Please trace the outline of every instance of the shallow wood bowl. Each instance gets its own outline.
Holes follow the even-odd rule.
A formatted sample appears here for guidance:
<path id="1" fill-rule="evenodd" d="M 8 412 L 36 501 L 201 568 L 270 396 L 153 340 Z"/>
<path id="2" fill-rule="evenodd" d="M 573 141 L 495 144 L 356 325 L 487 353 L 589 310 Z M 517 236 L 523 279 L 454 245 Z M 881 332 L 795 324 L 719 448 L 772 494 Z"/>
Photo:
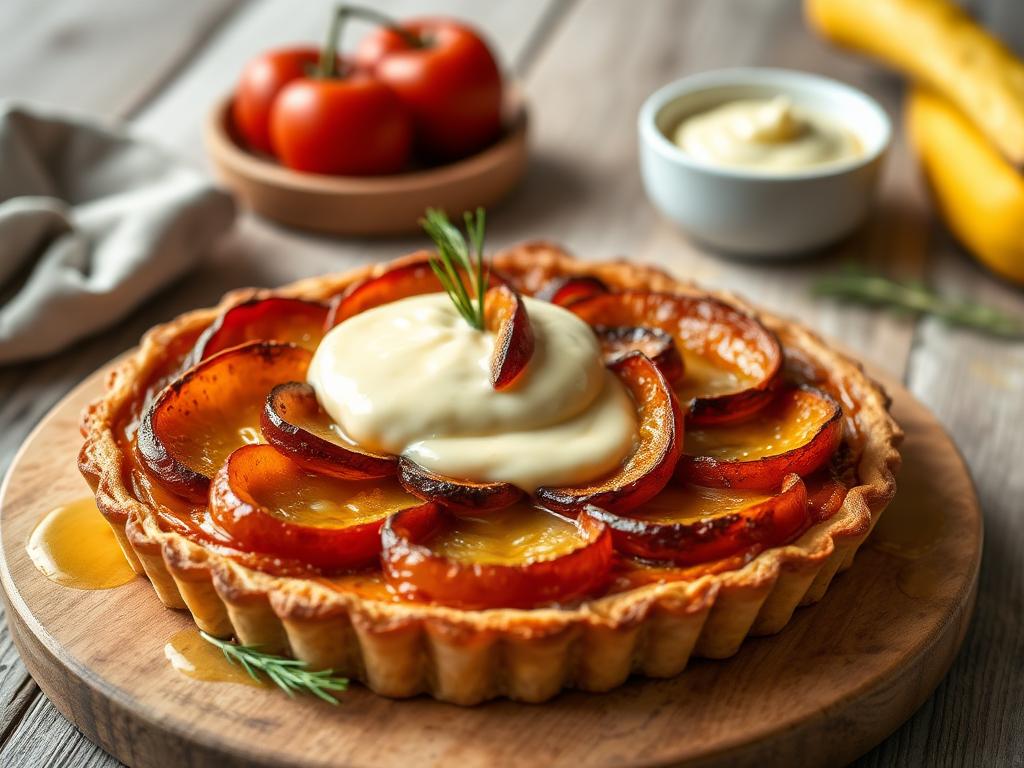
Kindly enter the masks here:
<path id="1" fill-rule="evenodd" d="M 506 103 L 506 131 L 496 143 L 474 155 L 446 165 L 394 175 L 371 177 L 335 176 L 298 172 L 285 168 L 271 158 L 250 152 L 239 143 L 231 125 L 231 97 L 224 99 L 211 110 L 204 129 L 205 144 L 217 174 L 244 204 L 262 216 L 291 227 L 340 235 L 365 236 L 400 234 L 418 231 L 418 221 L 428 207 L 438 207 L 455 217 L 478 206 L 491 207 L 508 194 L 524 174 L 527 158 L 527 113 L 519 91 L 510 87 Z"/>

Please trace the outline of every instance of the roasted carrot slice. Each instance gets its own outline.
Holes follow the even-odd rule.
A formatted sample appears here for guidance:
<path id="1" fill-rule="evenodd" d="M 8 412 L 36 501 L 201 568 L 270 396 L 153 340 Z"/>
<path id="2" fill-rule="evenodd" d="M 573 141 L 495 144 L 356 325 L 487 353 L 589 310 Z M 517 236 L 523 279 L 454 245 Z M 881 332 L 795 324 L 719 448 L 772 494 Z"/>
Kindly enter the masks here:
<path id="1" fill-rule="evenodd" d="M 447 477 L 433 472 L 403 456 L 399 461 L 399 479 L 403 487 L 410 493 L 422 499 L 440 503 L 454 511 L 467 514 L 484 512 L 510 506 L 520 500 L 524 494 L 518 487 L 506 482 L 480 483 Z"/>
<path id="2" fill-rule="evenodd" d="M 533 355 L 535 343 L 534 335 L 524 302 L 520 295 L 507 286 L 498 286 L 488 290 L 484 297 L 485 327 L 495 335 L 495 344 L 492 356 L 490 376 L 492 385 L 495 389 L 503 389 L 511 385 L 523 371 Z"/>
<path id="3" fill-rule="evenodd" d="M 621 512 L 642 504 L 662 490 L 671 478 L 682 449 L 683 441 L 683 418 L 677 402 L 663 375 L 650 359 L 636 351 L 610 366 L 629 391 L 638 409 L 640 429 L 639 444 L 619 470 L 604 479 L 582 487 L 543 487 L 536 490 L 536 496 L 543 505 L 562 512 L 572 512 L 590 504 Z"/>
<path id="4" fill-rule="evenodd" d="M 299 562 L 330 572 L 364 568 L 376 564 L 381 548 L 380 530 L 388 514 L 422 503 L 393 482 L 343 480 L 310 473 L 269 445 L 249 445 L 235 450 L 213 479 L 210 495 L 210 514 L 243 551 L 261 553 Z"/>
<path id="5" fill-rule="evenodd" d="M 668 332 L 658 328 L 627 326 L 595 326 L 594 330 L 600 342 L 606 364 L 613 364 L 633 351 L 641 352 L 651 359 L 665 377 L 667 382 L 671 385 L 681 380 L 684 374 L 684 363 L 673 338 Z"/>
<path id="6" fill-rule="evenodd" d="M 323 303 L 283 297 L 271 297 L 263 299 L 255 299 L 236 305 L 222 314 L 201 334 L 189 358 L 189 365 L 195 364 L 223 350 L 252 341 L 271 341 L 292 343 L 313 351 L 323 336 L 328 307 Z"/>
<path id="7" fill-rule="evenodd" d="M 686 566 L 715 561 L 745 552 L 754 553 L 764 548 L 788 543 L 810 523 L 807 491 L 799 475 L 788 475 L 776 495 L 762 496 L 749 492 L 699 488 L 676 489 L 651 504 L 634 510 L 628 516 L 596 508 L 592 514 L 611 528 L 616 549 L 625 554 L 649 560 Z"/>
<path id="8" fill-rule="evenodd" d="M 825 392 L 807 387 L 781 391 L 768 406 L 742 423 L 691 428 L 686 432 L 683 455 L 677 466 L 677 478 L 700 485 L 729 488 L 764 489 L 777 488 L 785 475 L 794 473 L 806 477 L 827 463 L 842 439 L 842 408 Z"/>
<path id="9" fill-rule="evenodd" d="M 778 379 L 782 361 L 782 352 L 777 338 L 755 318 L 724 302 L 710 297 L 642 291 L 625 291 L 593 296 L 572 304 L 569 309 L 594 326 L 624 326 L 658 328 L 672 335 L 684 356 L 685 374 L 674 388 L 683 405 L 689 409 L 688 425 L 696 425 L 742 421 L 768 403 Z"/>
<path id="10" fill-rule="evenodd" d="M 311 356 L 310 351 L 294 345 L 269 342 L 251 342 L 224 351 L 199 363 L 162 390 L 141 419 L 136 442 L 137 453 L 154 477 L 167 488 L 195 503 L 205 503 L 210 481 L 232 451 L 243 445 L 261 441 L 260 418 L 267 395 L 277 384 L 304 378 Z"/>
<path id="11" fill-rule="evenodd" d="M 268 443 L 308 470 L 343 479 L 365 479 L 385 477 L 395 474 L 397 463 L 395 456 L 370 453 L 343 439 L 319 403 L 312 387 L 304 382 L 290 382 L 276 386 L 268 395 L 261 418 L 262 434 Z"/>
<path id="12" fill-rule="evenodd" d="M 521 504 L 477 518 L 460 517 L 436 505 L 402 511 L 389 518 L 382 531 L 384 576 L 398 595 L 468 609 L 525 608 L 580 599 L 599 591 L 608 582 L 613 554 L 611 538 L 607 528 L 584 510 L 577 519 L 563 517 L 547 510 Z"/>

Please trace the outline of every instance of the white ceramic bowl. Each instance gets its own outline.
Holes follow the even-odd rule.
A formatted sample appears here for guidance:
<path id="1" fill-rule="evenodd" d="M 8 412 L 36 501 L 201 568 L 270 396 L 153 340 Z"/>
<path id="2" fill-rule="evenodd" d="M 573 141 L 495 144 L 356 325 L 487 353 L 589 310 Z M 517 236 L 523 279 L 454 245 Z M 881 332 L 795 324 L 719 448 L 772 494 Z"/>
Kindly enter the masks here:
<path id="1" fill-rule="evenodd" d="M 640 167 L 645 189 L 654 205 L 696 239 L 727 253 L 751 256 L 786 257 L 817 249 L 851 232 L 863 221 L 869 208 L 884 155 L 890 143 L 892 128 L 887 114 L 872 98 L 852 87 L 824 77 L 796 71 L 762 68 L 738 68 L 705 72 L 678 80 L 656 91 L 644 102 L 638 117 Z M 770 98 L 780 94 L 788 97 L 792 103 L 839 121 L 859 138 L 864 152 L 850 160 L 797 172 L 777 173 L 720 167 L 690 157 L 668 138 L 684 118 L 737 99 Z"/>

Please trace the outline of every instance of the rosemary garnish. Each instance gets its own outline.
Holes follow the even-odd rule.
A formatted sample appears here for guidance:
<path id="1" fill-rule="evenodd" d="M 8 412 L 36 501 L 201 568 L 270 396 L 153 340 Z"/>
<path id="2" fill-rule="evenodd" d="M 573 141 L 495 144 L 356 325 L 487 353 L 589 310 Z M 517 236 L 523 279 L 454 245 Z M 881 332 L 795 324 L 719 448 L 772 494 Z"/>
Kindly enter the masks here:
<path id="1" fill-rule="evenodd" d="M 1007 339 L 1024 339 L 1024 318 L 1013 316 L 986 305 L 956 300 L 941 296 L 920 282 L 898 281 L 856 270 L 847 271 L 820 279 L 811 289 L 816 294 L 877 306 L 885 306 L 910 312 L 929 315 L 942 319 L 948 324 L 970 328 L 994 336 Z"/>
<path id="2" fill-rule="evenodd" d="M 245 646 L 222 640 L 200 631 L 202 638 L 220 649 L 229 663 L 238 664 L 255 680 L 262 682 L 261 673 L 290 696 L 294 696 L 296 692 L 309 693 L 335 706 L 340 702 L 328 692 L 348 690 L 348 679 L 334 676 L 331 669 L 315 671 L 308 670 L 305 662 L 276 655 L 260 652 L 255 646 Z"/>
<path id="3" fill-rule="evenodd" d="M 489 266 L 484 255 L 485 211 L 478 207 L 473 215 L 467 211 L 464 215 L 465 226 L 470 243 L 451 222 L 443 211 L 429 208 L 420 223 L 427 234 L 435 243 L 438 252 L 430 258 L 430 266 L 461 315 L 474 329 L 484 330 L 484 297 L 489 276 Z"/>

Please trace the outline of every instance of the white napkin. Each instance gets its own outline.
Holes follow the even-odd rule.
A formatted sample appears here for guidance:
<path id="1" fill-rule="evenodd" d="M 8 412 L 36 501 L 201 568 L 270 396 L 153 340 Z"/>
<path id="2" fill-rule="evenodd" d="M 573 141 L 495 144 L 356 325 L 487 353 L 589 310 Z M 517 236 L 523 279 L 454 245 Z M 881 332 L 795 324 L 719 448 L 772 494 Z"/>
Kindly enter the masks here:
<path id="1" fill-rule="evenodd" d="M 64 117 L 42 115 L 22 105 L 0 102 L 0 363 L 46 356 L 121 319 L 149 296 L 193 267 L 217 238 L 230 228 L 236 211 L 230 197 L 212 186 L 204 176 L 156 148 L 119 132 Z"/>

